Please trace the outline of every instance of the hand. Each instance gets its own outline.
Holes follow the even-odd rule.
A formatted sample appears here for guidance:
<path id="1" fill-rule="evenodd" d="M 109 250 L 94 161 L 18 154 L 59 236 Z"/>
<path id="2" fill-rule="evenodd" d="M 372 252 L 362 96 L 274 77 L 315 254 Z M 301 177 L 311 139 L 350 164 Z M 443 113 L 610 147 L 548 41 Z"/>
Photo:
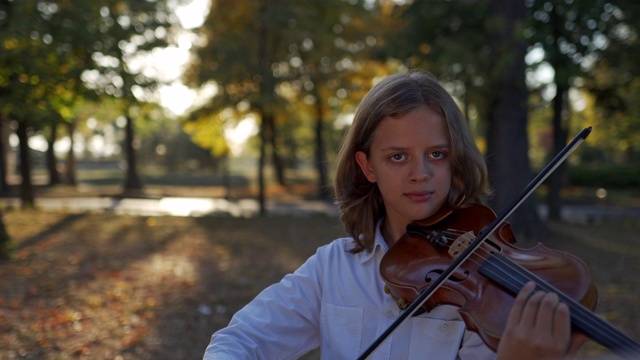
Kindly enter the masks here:
<path id="1" fill-rule="evenodd" d="M 540 291 L 536 291 L 534 282 L 528 282 L 522 289 L 517 296 L 506 324 L 505 330 L 498 346 L 497 355 L 498 359 L 567 359 L 572 358 L 587 339 L 585 335 L 579 334 L 571 335 L 571 321 L 568 306 L 560 301 L 557 294 Z"/>

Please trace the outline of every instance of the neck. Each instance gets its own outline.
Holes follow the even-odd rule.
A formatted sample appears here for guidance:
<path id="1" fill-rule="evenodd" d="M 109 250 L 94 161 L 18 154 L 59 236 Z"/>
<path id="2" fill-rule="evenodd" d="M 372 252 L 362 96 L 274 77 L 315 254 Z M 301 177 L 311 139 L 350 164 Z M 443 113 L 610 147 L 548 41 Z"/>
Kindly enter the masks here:
<path id="1" fill-rule="evenodd" d="M 406 225 L 398 227 L 391 224 L 387 217 L 381 225 L 381 233 L 387 245 L 390 247 L 406 232 Z"/>

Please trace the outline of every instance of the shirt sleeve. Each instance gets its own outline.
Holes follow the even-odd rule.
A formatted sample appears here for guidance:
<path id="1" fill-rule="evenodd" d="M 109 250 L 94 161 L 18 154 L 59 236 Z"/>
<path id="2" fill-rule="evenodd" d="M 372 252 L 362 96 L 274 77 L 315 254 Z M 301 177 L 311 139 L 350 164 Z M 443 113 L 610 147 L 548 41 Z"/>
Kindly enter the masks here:
<path id="1" fill-rule="evenodd" d="M 315 254 L 293 273 L 287 275 L 279 282 L 265 289 L 247 305 L 235 314 L 228 326 L 214 333 L 204 355 L 204 360 L 239 359 L 296 359 L 320 345 L 319 319 L 321 296 L 320 265 Z"/>

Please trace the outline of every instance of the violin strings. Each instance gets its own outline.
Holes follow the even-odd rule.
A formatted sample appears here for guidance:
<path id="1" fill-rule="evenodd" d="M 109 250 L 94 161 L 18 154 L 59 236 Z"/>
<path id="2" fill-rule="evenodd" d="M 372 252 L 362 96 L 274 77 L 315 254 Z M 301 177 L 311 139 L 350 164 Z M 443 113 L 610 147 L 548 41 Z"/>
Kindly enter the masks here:
<path id="1" fill-rule="evenodd" d="M 636 354 L 639 349 L 638 345 L 635 341 L 619 331 L 578 302 L 555 289 L 549 284 L 543 280 L 538 278 L 518 264 L 508 260 L 503 256 L 494 256 L 493 259 L 501 266 L 496 266 L 497 271 L 507 283 L 514 288 L 521 289 L 527 281 L 534 281 L 537 286 L 549 292 L 556 292 L 563 302 L 569 306 L 572 316 L 581 321 L 582 330 L 590 334 L 599 334 L 600 338 L 605 338 L 609 340 L 609 343 L 614 343 L 621 347 L 625 346 L 632 349 L 624 352 L 628 353 L 631 352 Z M 482 265 L 483 261 L 489 261 L 489 257 L 493 255 L 491 250 L 485 248 L 483 242 L 474 254 L 478 257 L 480 261 L 471 257 L 465 260 L 473 263 L 478 266 Z M 449 242 L 456 240 L 448 235 L 455 235 L 460 236 L 467 232 L 456 230 L 446 230 L 441 233 L 447 242 L 445 246 L 450 248 Z M 587 321 L 588 317 L 595 318 L 597 323 Z M 485 252 L 485 256 L 478 253 L 481 251 Z M 520 277 L 515 276 L 514 274 L 520 275 Z"/>
<path id="2" fill-rule="evenodd" d="M 580 324 L 584 332 L 593 336 L 597 334 L 603 340 L 607 339 L 610 344 L 615 344 L 619 350 L 623 350 L 622 347 L 629 349 L 633 349 L 636 354 L 640 349 L 635 341 L 602 319 L 598 317 L 590 310 L 574 299 L 566 295 L 543 280 L 538 278 L 533 274 L 516 263 L 510 261 L 503 256 L 497 256 L 494 259 L 505 267 L 499 267 L 499 270 L 505 278 L 513 281 L 512 284 L 516 284 L 520 289 L 527 281 L 534 281 L 539 287 L 548 292 L 555 292 L 570 309 L 571 314 Z M 512 274 L 519 274 L 525 280 L 520 280 Z M 589 318 L 595 319 L 589 322 Z"/>

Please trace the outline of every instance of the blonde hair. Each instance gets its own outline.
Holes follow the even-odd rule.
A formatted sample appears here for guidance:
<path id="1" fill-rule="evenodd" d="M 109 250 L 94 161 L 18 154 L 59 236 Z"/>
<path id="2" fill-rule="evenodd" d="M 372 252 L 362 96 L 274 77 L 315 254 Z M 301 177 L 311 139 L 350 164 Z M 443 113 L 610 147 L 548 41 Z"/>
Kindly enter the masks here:
<path id="1" fill-rule="evenodd" d="M 452 97 L 439 83 L 435 77 L 426 71 L 414 70 L 407 73 L 391 75 L 376 84 L 361 101 L 339 153 L 334 182 L 336 201 L 339 208 L 342 224 L 349 235 L 353 237 L 356 246 L 351 252 L 371 251 L 374 243 L 376 222 L 386 214 L 382 198 L 376 183 L 369 182 L 356 162 L 356 152 L 362 151 L 369 155 L 373 135 L 379 123 L 386 117 L 399 117 L 420 106 L 426 106 L 441 115 L 445 122 L 448 130 L 451 149 L 449 155 L 452 165 L 453 176 L 448 202 L 452 208 L 456 206 L 456 201 L 463 198 L 465 203 L 480 202 L 489 192 L 486 164 L 469 131 L 465 118 Z"/>

